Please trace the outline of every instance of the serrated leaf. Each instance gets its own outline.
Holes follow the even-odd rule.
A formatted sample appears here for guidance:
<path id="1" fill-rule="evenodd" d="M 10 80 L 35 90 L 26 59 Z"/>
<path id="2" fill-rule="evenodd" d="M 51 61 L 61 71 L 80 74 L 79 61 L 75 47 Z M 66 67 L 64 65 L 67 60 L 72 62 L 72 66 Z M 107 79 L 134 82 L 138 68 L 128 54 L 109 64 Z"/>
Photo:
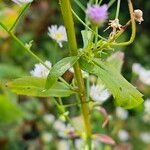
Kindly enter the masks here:
<path id="1" fill-rule="evenodd" d="M 101 61 L 98 59 L 96 59 L 94 63 L 90 63 L 88 62 L 84 59 L 83 59 L 79 61 L 82 69 L 90 73 L 97 75 L 103 82 L 110 91 L 114 97 L 116 105 L 122 106 L 123 107 L 127 109 L 130 109 L 137 106 L 143 102 L 142 96 L 143 96 L 140 92 L 123 77 L 111 64 L 105 63 Z"/>
<path id="2" fill-rule="evenodd" d="M 13 81 L 6 84 L 8 88 L 9 88 L 14 92 L 17 94 L 22 95 L 34 96 L 39 97 L 65 97 L 69 96 L 74 93 L 75 93 L 74 91 L 69 89 L 65 84 L 60 82 L 56 82 L 53 87 L 48 90 L 45 90 L 45 87 L 46 79 L 34 77 L 28 76 L 29 77 L 25 77 L 14 80 Z"/>
<path id="3" fill-rule="evenodd" d="M 81 31 L 83 42 L 83 48 L 86 48 L 87 47 L 92 34 L 92 32 L 91 31 L 83 30 Z"/>
<path id="4" fill-rule="evenodd" d="M 59 77 L 60 77 L 70 68 L 76 63 L 79 58 L 79 56 L 74 56 L 70 57 L 67 57 L 61 60 L 53 66 L 51 70 L 50 71 L 49 75 L 48 75 L 45 87 L 47 89 L 51 88 L 57 81 Z"/>
<path id="5" fill-rule="evenodd" d="M 4 95 L 0 95 L 0 122 L 3 123 L 7 122 L 7 123 L 15 121 L 22 118 L 25 114 L 18 105 L 8 100 Z"/>

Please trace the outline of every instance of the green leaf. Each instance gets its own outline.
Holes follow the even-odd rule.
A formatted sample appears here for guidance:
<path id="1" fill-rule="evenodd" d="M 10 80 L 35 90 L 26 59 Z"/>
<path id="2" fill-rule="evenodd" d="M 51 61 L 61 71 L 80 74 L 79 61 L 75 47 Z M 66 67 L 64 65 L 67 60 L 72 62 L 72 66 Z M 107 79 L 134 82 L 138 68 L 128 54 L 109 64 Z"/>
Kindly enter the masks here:
<path id="1" fill-rule="evenodd" d="M 53 67 L 50 71 L 49 75 L 48 75 L 45 87 L 47 89 L 51 88 L 57 81 L 59 77 L 60 77 L 70 68 L 76 63 L 79 58 L 79 56 L 74 56 L 70 57 L 67 57 L 61 60 L 53 66 Z"/>
<path id="2" fill-rule="evenodd" d="M 88 62 L 84 59 L 83 59 L 79 61 L 82 69 L 90 73 L 97 75 L 103 82 L 110 91 L 114 97 L 116 105 L 122 106 L 123 107 L 127 109 L 130 109 L 137 106 L 143 102 L 142 96 L 143 96 L 140 92 L 123 77 L 111 64 L 105 63 L 96 58 L 93 63 Z"/>
<path id="3" fill-rule="evenodd" d="M 108 57 L 106 62 L 109 66 L 110 63 L 112 67 L 113 66 L 118 72 L 122 72 L 121 71 L 124 61 L 124 53 L 122 52 L 117 52 L 115 53 L 109 57 Z"/>
<path id="4" fill-rule="evenodd" d="M 3 123 L 7 122 L 8 124 L 8 122 L 12 122 L 22 118 L 25 114 L 18 105 L 8 100 L 4 95 L 0 95 L 0 122 Z"/>
<path id="5" fill-rule="evenodd" d="M 25 74 L 22 69 L 21 69 L 18 67 L 8 64 L 0 64 L 0 79 L 8 78 L 6 79 L 10 78 L 9 79 L 13 78 L 17 78 L 22 76 L 25 75 Z"/>
<path id="6" fill-rule="evenodd" d="M 11 89 L 11 90 L 17 94 L 22 95 L 34 96 L 39 97 L 65 97 L 69 96 L 74 93 L 75 93 L 74 91 L 69 89 L 65 84 L 60 82 L 56 82 L 53 87 L 48 90 L 45 90 L 45 85 L 46 79 L 34 77 L 28 76 L 30 77 L 26 77 L 20 78 L 6 84 L 7 87 Z"/>
<path id="7" fill-rule="evenodd" d="M 87 47 L 92 34 L 92 32 L 91 31 L 83 30 L 81 31 L 83 42 L 83 48 L 86 48 Z"/>

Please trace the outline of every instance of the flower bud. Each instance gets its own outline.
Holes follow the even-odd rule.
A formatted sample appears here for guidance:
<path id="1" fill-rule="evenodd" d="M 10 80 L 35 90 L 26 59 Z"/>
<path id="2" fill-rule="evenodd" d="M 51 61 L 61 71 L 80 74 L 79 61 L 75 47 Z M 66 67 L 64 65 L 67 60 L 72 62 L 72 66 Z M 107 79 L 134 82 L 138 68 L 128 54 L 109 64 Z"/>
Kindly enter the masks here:
<path id="1" fill-rule="evenodd" d="M 142 21 L 144 21 L 143 17 L 143 13 L 140 9 L 136 9 L 135 11 L 134 9 L 134 16 L 136 21 L 139 22 L 140 25 Z"/>
<path id="2" fill-rule="evenodd" d="M 89 5 L 86 11 L 86 13 L 89 19 L 93 25 L 99 26 L 108 18 L 108 14 L 107 9 L 108 11 L 108 6 L 105 4 L 101 6 L 97 5 L 93 5 L 91 6 Z"/>

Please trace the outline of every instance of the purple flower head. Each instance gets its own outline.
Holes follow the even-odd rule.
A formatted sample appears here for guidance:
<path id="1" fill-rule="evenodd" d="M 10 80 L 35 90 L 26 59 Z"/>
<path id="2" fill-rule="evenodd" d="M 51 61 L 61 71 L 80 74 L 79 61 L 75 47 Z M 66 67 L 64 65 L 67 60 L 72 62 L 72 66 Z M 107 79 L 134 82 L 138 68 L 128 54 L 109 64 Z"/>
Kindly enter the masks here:
<path id="1" fill-rule="evenodd" d="M 86 13 L 88 17 L 92 24 L 96 25 L 100 25 L 102 23 L 108 18 L 108 14 L 107 9 L 108 11 L 108 6 L 105 4 L 101 6 L 97 5 L 91 5 L 93 6 L 89 5 L 86 11 Z"/>

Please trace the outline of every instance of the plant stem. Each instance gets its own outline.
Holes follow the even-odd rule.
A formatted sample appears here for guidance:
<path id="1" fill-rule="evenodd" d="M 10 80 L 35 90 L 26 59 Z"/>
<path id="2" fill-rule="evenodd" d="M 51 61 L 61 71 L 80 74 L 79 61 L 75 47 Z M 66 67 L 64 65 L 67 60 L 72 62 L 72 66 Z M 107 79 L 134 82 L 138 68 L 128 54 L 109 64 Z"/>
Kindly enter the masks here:
<path id="1" fill-rule="evenodd" d="M 86 102 L 86 94 L 84 85 L 84 81 L 82 75 L 80 67 L 78 61 L 74 66 L 75 76 L 77 81 L 77 85 L 79 89 L 80 93 L 79 93 L 81 104 L 82 111 L 84 122 L 85 129 L 87 141 L 89 143 L 88 145 L 88 149 L 90 150 L 91 148 L 91 130 L 90 121 L 89 110 L 88 106 Z M 73 18 L 71 10 L 71 7 L 70 0 L 60 0 L 61 9 L 67 33 L 69 48 L 72 56 L 77 55 L 78 55 L 77 46 L 75 31 Z"/>
<path id="2" fill-rule="evenodd" d="M 119 15 L 120 9 L 121 0 L 118 0 L 117 5 L 117 9 L 115 19 L 118 19 Z"/>
<path id="3" fill-rule="evenodd" d="M 15 21 L 12 26 L 9 30 L 10 31 L 12 31 L 17 24 L 24 13 L 30 6 L 30 2 L 28 5 L 27 3 L 21 11 L 19 15 Z"/>

